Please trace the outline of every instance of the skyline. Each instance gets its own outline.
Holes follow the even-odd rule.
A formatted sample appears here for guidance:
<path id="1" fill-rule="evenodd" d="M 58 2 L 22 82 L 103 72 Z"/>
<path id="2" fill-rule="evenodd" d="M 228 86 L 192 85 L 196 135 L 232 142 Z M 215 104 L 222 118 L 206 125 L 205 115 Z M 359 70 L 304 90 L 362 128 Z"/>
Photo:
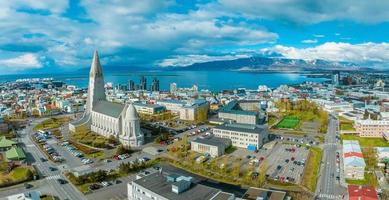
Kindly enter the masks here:
<path id="1" fill-rule="evenodd" d="M 365 2 L 361 1 L 328 1 L 314 2 L 299 0 L 268 1 L 264 0 L 252 1 L 241 1 L 237 4 L 231 0 L 186 2 L 166 1 L 145 1 L 126 3 L 115 1 L 108 2 L 98 1 L 63 1 L 49 2 L 20 0 L 0 3 L 0 74 L 24 73 L 34 70 L 47 72 L 66 71 L 74 71 L 78 69 L 88 67 L 92 52 L 96 49 L 102 54 L 101 60 L 104 66 L 154 67 L 183 66 L 199 62 L 218 60 L 225 60 L 255 56 L 273 56 L 297 59 L 320 59 L 339 62 L 351 62 L 361 66 L 385 69 L 389 60 L 389 43 L 385 37 L 389 32 L 389 15 L 386 11 L 389 7 L 389 3 L 382 1 Z"/>

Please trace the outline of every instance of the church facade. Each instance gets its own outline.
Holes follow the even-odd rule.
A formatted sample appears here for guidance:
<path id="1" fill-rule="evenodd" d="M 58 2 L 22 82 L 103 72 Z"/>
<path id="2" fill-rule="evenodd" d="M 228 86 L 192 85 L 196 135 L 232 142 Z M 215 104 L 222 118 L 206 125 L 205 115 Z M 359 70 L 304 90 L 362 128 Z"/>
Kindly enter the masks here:
<path id="1" fill-rule="evenodd" d="M 106 100 L 103 74 L 97 51 L 94 52 L 94 53 L 89 76 L 89 80 L 88 93 L 85 111 L 82 118 L 69 124 L 69 130 L 75 132 L 82 129 L 94 132 L 106 137 L 115 136 L 124 146 L 139 147 L 144 143 L 144 136 L 141 131 L 139 118 L 133 104 L 124 104 L 114 103 Z"/>

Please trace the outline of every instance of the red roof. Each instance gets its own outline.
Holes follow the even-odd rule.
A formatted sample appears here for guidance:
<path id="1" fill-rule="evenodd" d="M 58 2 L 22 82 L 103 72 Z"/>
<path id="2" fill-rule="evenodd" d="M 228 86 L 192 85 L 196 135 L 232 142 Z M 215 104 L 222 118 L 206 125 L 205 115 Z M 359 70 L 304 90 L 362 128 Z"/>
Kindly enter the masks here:
<path id="1" fill-rule="evenodd" d="M 365 186 L 349 185 L 348 188 L 349 200 L 378 200 L 378 197 L 375 188 L 372 186 Z"/>
<path id="2" fill-rule="evenodd" d="M 358 152 L 346 152 L 348 153 L 344 153 L 344 158 L 350 157 L 354 157 L 352 156 L 363 158 L 363 154 Z"/>

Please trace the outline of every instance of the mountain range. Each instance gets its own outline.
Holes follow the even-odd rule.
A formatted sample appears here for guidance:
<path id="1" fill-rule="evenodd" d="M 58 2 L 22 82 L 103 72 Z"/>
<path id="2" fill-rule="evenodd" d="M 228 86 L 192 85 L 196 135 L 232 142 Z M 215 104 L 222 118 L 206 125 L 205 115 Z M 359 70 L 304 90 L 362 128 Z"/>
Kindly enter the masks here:
<path id="1" fill-rule="evenodd" d="M 353 63 L 349 62 L 336 62 L 317 59 L 315 60 L 292 59 L 282 58 L 258 57 L 251 57 L 247 58 L 240 58 L 232 60 L 210 61 L 211 62 L 196 63 L 186 66 L 177 66 L 165 67 L 166 69 L 171 70 L 188 70 L 192 71 L 213 70 L 245 71 L 249 72 L 272 71 L 311 71 L 334 70 L 364 70 L 367 68 L 363 68 Z"/>
<path id="2" fill-rule="evenodd" d="M 219 70 L 228 71 L 255 72 L 292 72 L 315 71 L 331 71 L 333 70 L 350 71 L 356 70 L 361 71 L 377 71 L 379 69 L 363 67 L 351 62 L 336 62 L 317 59 L 313 60 L 293 59 L 283 58 L 261 57 L 251 57 L 247 58 L 241 58 L 230 60 L 224 60 L 195 63 L 190 65 L 184 66 L 151 67 L 143 67 L 120 65 L 122 66 L 112 65 L 103 65 L 104 71 L 115 72 L 140 71 L 215 71 Z M 85 73 L 89 71 L 89 67 L 77 69 L 77 72 Z"/>

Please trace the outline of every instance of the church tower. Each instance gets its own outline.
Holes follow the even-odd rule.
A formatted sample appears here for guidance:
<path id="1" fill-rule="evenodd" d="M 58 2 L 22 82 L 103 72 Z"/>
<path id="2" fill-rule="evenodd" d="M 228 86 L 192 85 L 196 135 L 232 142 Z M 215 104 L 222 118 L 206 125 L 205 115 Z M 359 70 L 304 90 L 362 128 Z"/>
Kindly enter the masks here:
<path id="1" fill-rule="evenodd" d="M 94 53 L 90 71 L 89 78 L 88 94 L 86 107 L 85 114 L 90 114 L 93 108 L 96 104 L 97 102 L 106 100 L 106 98 L 104 86 L 104 82 L 103 73 L 100 63 L 99 56 L 97 51 L 94 52 Z"/>
<path id="2" fill-rule="evenodd" d="M 119 136 L 119 140 L 123 145 L 127 146 L 136 147 L 141 146 L 144 142 L 144 136 L 141 131 L 140 126 L 140 121 L 135 108 L 133 104 L 129 104 L 126 109 L 125 114 L 123 117 L 122 130 L 122 132 Z"/>

